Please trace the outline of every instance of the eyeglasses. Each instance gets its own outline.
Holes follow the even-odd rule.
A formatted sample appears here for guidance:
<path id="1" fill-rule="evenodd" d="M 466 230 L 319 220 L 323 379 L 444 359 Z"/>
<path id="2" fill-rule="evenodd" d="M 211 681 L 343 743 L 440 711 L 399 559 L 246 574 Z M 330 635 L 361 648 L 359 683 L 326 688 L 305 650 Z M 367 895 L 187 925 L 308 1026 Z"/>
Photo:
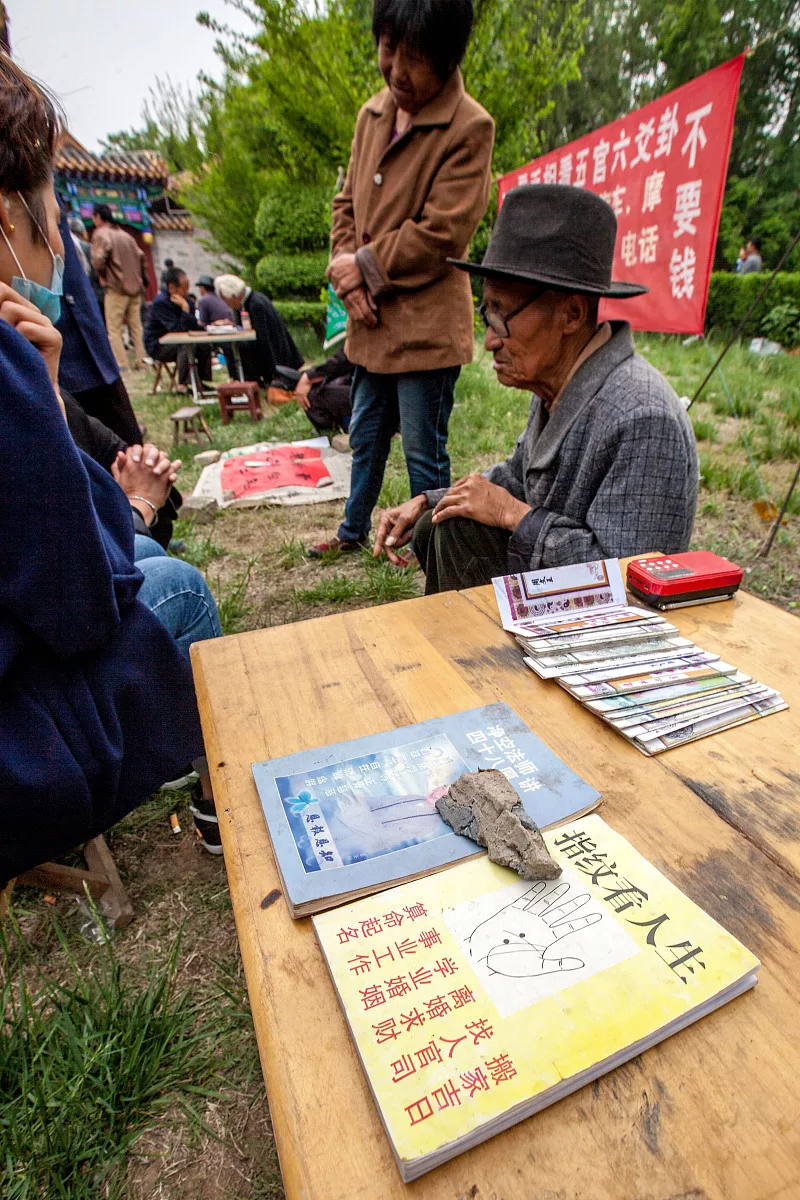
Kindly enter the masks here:
<path id="1" fill-rule="evenodd" d="M 485 301 L 480 304 L 477 309 L 478 315 L 487 329 L 491 328 L 498 337 L 504 340 L 510 336 L 508 325 L 510 320 L 541 297 L 546 289 L 538 289 L 532 296 L 510 312 L 504 313 L 494 310 L 489 310 Z"/>

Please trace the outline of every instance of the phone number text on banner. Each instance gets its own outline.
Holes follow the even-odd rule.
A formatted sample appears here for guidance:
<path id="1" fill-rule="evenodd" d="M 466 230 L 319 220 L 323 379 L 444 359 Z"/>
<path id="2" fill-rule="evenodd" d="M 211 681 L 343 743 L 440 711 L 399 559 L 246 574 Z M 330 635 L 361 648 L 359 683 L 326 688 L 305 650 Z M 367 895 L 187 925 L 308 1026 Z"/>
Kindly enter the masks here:
<path id="1" fill-rule="evenodd" d="M 613 279 L 641 283 L 650 289 L 648 294 L 622 301 L 602 301 L 601 319 L 628 319 L 634 329 L 678 333 L 702 333 L 711 270 L 728 165 L 739 82 L 745 55 L 740 55 L 641 108 L 502 177 L 498 184 L 500 204 L 509 190 L 522 184 L 559 183 L 585 188 L 603 197 L 613 208 L 619 220 L 613 270 Z"/>

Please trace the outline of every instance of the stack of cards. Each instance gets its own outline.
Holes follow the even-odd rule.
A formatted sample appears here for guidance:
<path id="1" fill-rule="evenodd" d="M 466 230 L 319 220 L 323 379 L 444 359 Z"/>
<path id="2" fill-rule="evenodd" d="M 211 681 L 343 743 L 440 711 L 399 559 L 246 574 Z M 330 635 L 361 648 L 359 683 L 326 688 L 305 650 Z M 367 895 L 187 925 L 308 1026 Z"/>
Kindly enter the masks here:
<path id="1" fill-rule="evenodd" d="M 650 611 L 626 605 L 618 563 L 611 561 L 551 570 L 544 582 L 540 573 L 493 580 L 504 626 L 514 632 L 528 666 L 542 679 L 554 679 L 568 692 L 633 743 L 641 752 L 650 755 L 787 708 L 780 695 L 683 637 L 666 619 Z M 587 604 L 585 593 L 595 578 L 603 597 Z M 541 612 L 545 600 L 537 591 L 545 583 L 548 612 Z"/>

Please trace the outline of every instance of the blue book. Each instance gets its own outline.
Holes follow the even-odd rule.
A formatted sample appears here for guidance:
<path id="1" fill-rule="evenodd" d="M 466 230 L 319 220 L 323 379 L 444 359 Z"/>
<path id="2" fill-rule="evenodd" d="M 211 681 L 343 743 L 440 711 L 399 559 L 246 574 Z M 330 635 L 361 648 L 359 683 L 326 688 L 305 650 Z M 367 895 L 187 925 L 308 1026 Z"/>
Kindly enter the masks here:
<path id="1" fill-rule="evenodd" d="M 462 773 L 486 769 L 502 770 L 518 793 L 527 812 L 542 830 L 587 813 L 597 806 L 601 795 L 559 760 L 505 703 L 497 703 L 390 731 L 254 764 L 252 769 L 292 917 L 305 916 L 430 873 L 482 852 L 472 840 L 455 834 L 436 812 L 436 801 Z"/>

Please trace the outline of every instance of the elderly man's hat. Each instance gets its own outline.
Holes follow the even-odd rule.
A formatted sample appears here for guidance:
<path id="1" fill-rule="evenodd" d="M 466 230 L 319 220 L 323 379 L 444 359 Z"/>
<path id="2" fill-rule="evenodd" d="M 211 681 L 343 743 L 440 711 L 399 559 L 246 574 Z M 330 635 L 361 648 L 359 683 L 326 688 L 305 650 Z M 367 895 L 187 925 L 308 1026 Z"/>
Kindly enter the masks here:
<path id="1" fill-rule="evenodd" d="M 617 227 L 614 210 L 597 195 L 577 187 L 556 184 L 518 186 L 506 195 L 481 264 L 449 259 L 452 265 L 476 275 L 544 285 L 560 290 L 624 299 L 647 293 L 648 289 L 640 284 L 611 281 L 611 272 Z"/>
<path id="2" fill-rule="evenodd" d="M 202 286 L 209 290 L 214 290 L 214 279 L 209 275 L 205 274 L 200 276 L 196 282 L 195 286 Z"/>

